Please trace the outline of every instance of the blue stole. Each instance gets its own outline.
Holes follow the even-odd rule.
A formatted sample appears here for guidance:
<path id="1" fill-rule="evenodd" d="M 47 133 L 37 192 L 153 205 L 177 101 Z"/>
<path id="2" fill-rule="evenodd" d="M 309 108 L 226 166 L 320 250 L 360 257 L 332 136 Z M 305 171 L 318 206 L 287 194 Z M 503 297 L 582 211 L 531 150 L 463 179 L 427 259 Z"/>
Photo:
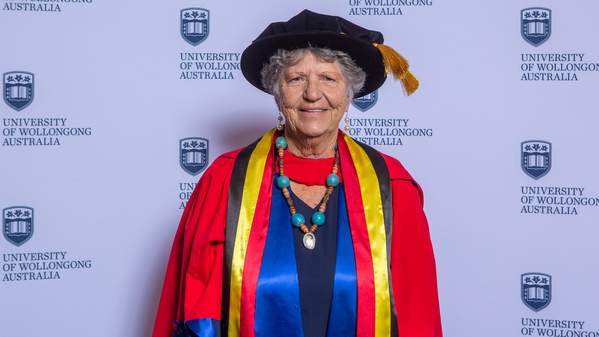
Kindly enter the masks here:
<path id="1" fill-rule="evenodd" d="M 271 210 L 268 230 L 256 292 L 255 337 L 277 337 L 283 335 L 291 337 L 304 337 L 301 313 L 299 285 L 298 281 L 293 230 L 298 230 L 292 227 L 288 205 L 279 189 L 273 187 Z M 342 185 L 339 185 L 337 250 L 333 290 L 327 329 L 327 337 L 355 337 L 357 292 L 355 258 L 349 225 L 344 191 Z"/>

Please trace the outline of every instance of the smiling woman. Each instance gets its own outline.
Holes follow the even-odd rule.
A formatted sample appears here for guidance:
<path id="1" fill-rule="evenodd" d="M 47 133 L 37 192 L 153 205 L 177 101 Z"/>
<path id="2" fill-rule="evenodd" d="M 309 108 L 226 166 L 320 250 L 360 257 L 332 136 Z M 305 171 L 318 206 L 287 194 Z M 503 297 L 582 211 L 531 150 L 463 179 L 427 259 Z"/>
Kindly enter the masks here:
<path id="1" fill-rule="evenodd" d="M 279 50 L 270 59 L 269 63 L 264 66 L 261 72 L 263 85 L 270 90 L 286 122 L 286 135 L 289 145 L 289 151 L 308 158 L 331 157 L 333 145 L 336 141 L 338 125 L 343 115 L 347 110 L 355 92 L 359 91 L 364 84 L 365 74 L 351 59 L 346 53 L 333 51 L 329 49 L 319 48 L 304 48 L 291 51 Z"/>
<path id="2" fill-rule="evenodd" d="M 273 95 L 285 123 L 267 132 L 254 144 L 220 156 L 203 175 L 185 209 L 172 250 L 153 336 L 254 337 L 290 336 L 295 337 L 388 337 L 400 335 L 407 337 L 441 337 L 434 259 L 425 216 L 422 209 L 422 190 L 398 161 L 354 140 L 339 130 L 339 124 L 352 99 L 372 92 L 382 85 L 389 72 L 401 80 L 408 95 L 416 90 L 418 82 L 409 71 L 406 60 L 393 49 L 383 44 L 383 34 L 356 25 L 340 17 L 324 15 L 305 10 L 288 21 L 271 23 L 241 55 L 241 69 L 247 80 L 261 90 Z"/>

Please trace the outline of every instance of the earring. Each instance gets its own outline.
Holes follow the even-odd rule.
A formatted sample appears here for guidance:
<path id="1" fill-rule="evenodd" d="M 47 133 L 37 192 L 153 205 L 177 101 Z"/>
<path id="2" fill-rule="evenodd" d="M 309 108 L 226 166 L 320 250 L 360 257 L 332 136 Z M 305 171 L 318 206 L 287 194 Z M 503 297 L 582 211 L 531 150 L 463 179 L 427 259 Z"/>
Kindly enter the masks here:
<path id="1" fill-rule="evenodd" d="M 285 125 L 285 121 L 283 116 L 280 112 L 277 118 L 277 124 L 276 128 L 278 131 L 282 131 L 283 130 Z"/>
<path id="2" fill-rule="evenodd" d="M 349 134 L 350 128 L 350 123 L 349 112 L 347 112 L 344 119 L 344 127 L 343 129 L 346 134 Z"/>

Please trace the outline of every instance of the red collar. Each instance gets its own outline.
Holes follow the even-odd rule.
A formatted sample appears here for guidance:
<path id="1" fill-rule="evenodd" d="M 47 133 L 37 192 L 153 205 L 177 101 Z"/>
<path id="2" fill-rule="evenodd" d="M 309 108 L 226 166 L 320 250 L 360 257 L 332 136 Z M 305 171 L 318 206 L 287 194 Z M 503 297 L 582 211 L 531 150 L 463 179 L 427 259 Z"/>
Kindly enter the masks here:
<path id="1" fill-rule="evenodd" d="M 288 151 L 285 151 L 284 158 L 284 167 L 285 173 L 289 178 L 291 180 L 306 185 L 326 185 L 326 178 L 331 172 L 334 161 L 334 157 L 318 159 L 303 158 L 295 155 Z M 339 172 L 337 173 L 341 181 L 342 174 L 341 174 L 339 165 Z M 278 166 L 275 171 L 278 173 Z"/>

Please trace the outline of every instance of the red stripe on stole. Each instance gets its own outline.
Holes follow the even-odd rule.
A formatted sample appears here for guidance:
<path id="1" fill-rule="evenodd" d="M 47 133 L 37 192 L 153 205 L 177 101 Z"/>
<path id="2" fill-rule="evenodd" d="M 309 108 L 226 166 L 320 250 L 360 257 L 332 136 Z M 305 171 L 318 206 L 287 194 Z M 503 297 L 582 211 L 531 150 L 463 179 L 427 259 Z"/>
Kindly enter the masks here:
<path id="1" fill-rule="evenodd" d="M 272 195 L 273 173 L 273 149 L 272 145 L 265 163 L 264 173 L 261 184 L 255 212 L 250 233 L 244 265 L 242 280 L 240 314 L 240 337 L 254 337 L 254 330 L 256 295 L 256 290 L 267 233 L 270 214 L 270 208 Z"/>
<path id="2" fill-rule="evenodd" d="M 345 190 L 345 194 L 351 233 L 355 256 L 357 279 L 357 321 L 356 336 L 365 337 L 372 337 L 375 333 L 375 298 L 373 264 L 370 244 L 361 194 L 361 190 L 355 166 L 354 167 L 348 147 L 341 135 L 338 139 L 338 146 Z"/>

